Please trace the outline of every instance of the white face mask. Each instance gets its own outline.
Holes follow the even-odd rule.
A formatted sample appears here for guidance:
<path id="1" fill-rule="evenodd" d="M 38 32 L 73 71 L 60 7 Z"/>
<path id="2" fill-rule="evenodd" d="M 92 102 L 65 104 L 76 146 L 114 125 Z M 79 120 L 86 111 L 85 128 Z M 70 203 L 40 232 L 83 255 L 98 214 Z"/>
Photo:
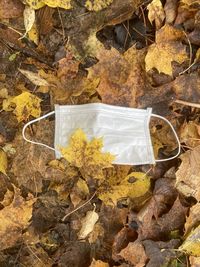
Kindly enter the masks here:
<path id="1" fill-rule="evenodd" d="M 150 108 L 145 110 L 132 108 L 113 106 L 100 103 L 94 103 L 96 104 L 74 105 L 63 105 L 65 106 L 55 105 L 55 111 L 49 113 L 41 117 L 27 123 L 24 127 L 22 133 L 25 140 L 31 143 L 44 146 L 50 149 L 55 150 L 56 158 L 60 158 L 61 154 L 57 149 L 60 147 L 67 147 L 69 139 L 76 129 L 81 128 L 86 134 L 90 141 L 93 137 L 103 137 L 103 144 L 104 142 L 103 152 L 109 152 L 117 157 L 113 163 L 115 164 L 138 165 L 149 164 L 153 164 L 156 162 L 170 160 L 178 156 L 180 152 L 180 143 L 177 135 L 171 123 L 166 119 L 158 115 L 152 114 L 152 109 Z M 150 117 L 161 118 L 169 124 L 175 136 L 179 146 L 177 155 L 167 159 L 155 160 L 153 150 L 149 128 Z M 55 137 L 54 148 L 42 143 L 32 141 L 26 138 L 25 133 L 27 126 L 38 121 L 54 114 L 55 112 Z"/>

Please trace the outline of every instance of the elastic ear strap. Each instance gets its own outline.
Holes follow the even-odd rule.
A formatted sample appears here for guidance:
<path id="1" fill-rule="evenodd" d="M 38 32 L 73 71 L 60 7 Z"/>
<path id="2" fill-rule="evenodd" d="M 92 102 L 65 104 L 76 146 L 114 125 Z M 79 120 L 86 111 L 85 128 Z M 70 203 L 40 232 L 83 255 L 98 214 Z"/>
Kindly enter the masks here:
<path id="1" fill-rule="evenodd" d="M 176 155 L 172 157 L 165 159 L 160 159 L 154 161 L 158 162 L 161 162 L 171 160 L 175 158 L 180 154 L 181 150 L 181 145 L 177 134 L 172 124 L 165 118 L 159 115 L 155 114 L 151 114 L 152 117 L 155 117 L 165 121 L 171 128 L 173 132 L 177 142 L 178 146 L 178 151 Z"/>
<path id="2" fill-rule="evenodd" d="M 55 151 L 55 149 L 54 148 L 49 146 L 45 144 L 40 142 L 36 142 L 26 138 L 25 132 L 27 127 L 30 125 L 32 125 L 32 124 L 41 120 L 45 118 L 55 114 L 55 111 L 51 111 L 53 112 L 50 112 L 40 117 L 30 121 L 24 125 L 22 132 L 23 139 L 30 143 L 43 146 L 50 149 Z"/>

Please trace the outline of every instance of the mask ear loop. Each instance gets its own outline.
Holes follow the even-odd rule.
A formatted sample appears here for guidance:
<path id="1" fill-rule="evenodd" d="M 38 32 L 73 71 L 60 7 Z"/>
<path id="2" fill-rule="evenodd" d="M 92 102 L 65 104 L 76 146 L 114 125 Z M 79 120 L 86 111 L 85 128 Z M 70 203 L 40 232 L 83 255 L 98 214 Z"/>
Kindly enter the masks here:
<path id="1" fill-rule="evenodd" d="M 56 151 L 56 149 L 45 144 L 40 142 L 33 141 L 27 138 L 25 134 L 26 128 L 30 125 L 34 124 L 34 123 L 39 121 L 50 116 L 55 114 L 55 111 L 51 111 L 53 112 L 50 112 L 40 117 L 30 121 L 24 125 L 22 132 L 23 139 L 32 144 L 36 144 L 37 145 L 43 146 L 54 151 Z"/>
<path id="2" fill-rule="evenodd" d="M 160 119 L 164 121 L 169 125 L 173 132 L 177 142 L 178 146 L 178 151 L 176 155 L 169 158 L 163 159 L 154 160 L 157 162 L 161 162 L 168 161 L 174 159 L 179 156 L 179 155 L 181 151 L 181 145 L 177 134 L 173 126 L 170 121 L 169 121 L 165 118 L 159 115 L 155 114 L 151 114 L 152 117 L 155 117 Z"/>

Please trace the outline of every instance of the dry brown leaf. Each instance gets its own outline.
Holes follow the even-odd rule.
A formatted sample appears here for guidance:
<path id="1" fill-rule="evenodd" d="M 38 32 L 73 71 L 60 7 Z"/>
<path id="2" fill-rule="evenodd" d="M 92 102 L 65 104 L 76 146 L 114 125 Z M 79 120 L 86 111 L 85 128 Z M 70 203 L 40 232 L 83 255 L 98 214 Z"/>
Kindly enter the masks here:
<path id="1" fill-rule="evenodd" d="M 91 265 L 88 267 L 109 267 L 109 264 L 100 260 L 97 260 L 93 259 Z"/>
<path id="2" fill-rule="evenodd" d="M 38 73 L 34 73 L 34 72 L 22 69 L 19 69 L 20 72 L 34 84 L 34 85 L 39 86 L 49 86 L 49 83 L 44 79 L 40 77 Z"/>
<path id="3" fill-rule="evenodd" d="M 0 0 L 0 19 L 6 19 L 18 17 L 22 15 L 24 7 L 22 3 L 20 1 L 12 0 Z"/>
<path id="4" fill-rule="evenodd" d="M 97 56 L 99 62 L 92 67 L 88 69 L 88 78 L 92 80 L 93 79 L 99 78 L 99 84 L 97 90 L 101 97 L 103 103 L 123 106 L 136 107 L 136 97 L 141 94 L 146 87 L 145 74 L 143 70 L 144 50 L 138 50 L 133 46 L 122 55 L 117 50 L 113 48 L 110 50 L 101 49 Z"/>
<path id="5" fill-rule="evenodd" d="M 190 255 L 189 260 L 191 267 L 199 267 L 200 265 L 200 257 L 197 257 L 191 256 Z"/>
<path id="6" fill-rule="evenodd" d="M 166 2 L 164 6 L 164 9 L 166 17 L 165 22 L 167 24 L 169 24 L 173 23 L 174 19 L 175 20 L 177 14 L 178 0 L 166 0 Z"/>
<path id="7" fill-rule="evenodd" d="M 97 222 L 94 227 L 93 231 L 89 234 L 88 240 L 90 244 L 94 243 L 100 238 L 104 236 L 105 230 L 103 226 L 98 222 Z"/>
<path id="8" fill-rule="evenodd" d="M 148 17 L 150 22 L 153 23 L 153 21 L 155 21 L 156 29 L 160 29 L 165 18 L 165 13 L 163 7 L 163 6 L 160 0 L 154 0 L 149 4 L 148 3 L 147 8 L 149 12 L 148 13 Z"/>
<path id="9" fill-rule="evenodd" d="M 185 231 L 184 235 L 187 236 L 190 231 L 198 225 L 200 224 L 200 203 L 198 203 L 196 204 L 190 208 L 189 214 L 187 218 L 186 216 Z"/>
<path id="10" fill-rule="evenodd" d="M 97 214 L 94 210 L 92 211 L 88 211 L 86 215 L 83 219 L 82 222 L 82 226 L 80 232 L 78 234 L 78 239 L 85 239 L 93 230 L 95 225 L 99 218 L 98 212 Z"/>
<path id="11" fill-rule="evenodd" d="M 29 200 L 24 200 L 19 189 L 15 188 L 15 195 L 12 203 L 8 206 L 4 208 L 0 211 L 0 232 L 1 246 L 1 250 L 8 248 L 15 245 L 17 241 L 21 239 L 22 237 L 22 231 L 28 226 L 30 222 L 29 222 L 32 216 L 32 206 L 36 199 L 35 199 L 31 196 L 30 195 Z"/>
<path id="12" fill-rule="evenodd" d="M 183 32 L 180 30 L 174 29 L 172 26 L 166 25 L 156 32 L 156 43 L 149 46 L 147 55 L 146 56 L 145 61 L 146 67 L 146 71 L 148 71 L 152 69 L 152 68 L 156 68 L 159 72 L 160 73 L 168 74 L 168 75 L 172 76 L 172 62 L 174 61 L 179 63 L 180 64 L 189 59 L 186 50 L 186 46 L 184 45 L 180 42 L 180 38 L 183 38 Z"/>
<path id="13" fill-rule="evenodd" d="M 130 242 L 126 248 L 122 249 L 120 253 L 119 254 L 125 261 L 136 267 L 144 267 L 148 259 L 145 252 L 144 248 L 142 244 L 136 241 L 137 242 Z"/>
<path id="14" fill-rule="evenodd" d="M 193 150 L 189 150 L 182 154 L 181 157 L 182 162 L 177 172 L 176 173 L 176 188 L 184 195 L 188 197 L 193 197 L 198 201 L 200 201 L 200 146 L 196 146 Z"/>

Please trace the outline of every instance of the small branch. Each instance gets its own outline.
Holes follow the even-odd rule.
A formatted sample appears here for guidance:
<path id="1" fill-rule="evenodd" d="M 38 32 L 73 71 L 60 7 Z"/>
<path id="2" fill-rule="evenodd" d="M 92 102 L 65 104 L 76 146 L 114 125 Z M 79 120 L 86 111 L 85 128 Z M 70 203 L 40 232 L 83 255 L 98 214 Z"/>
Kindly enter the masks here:
<path id="1" fill-rule="evenodd" d="M 63 220 L 64 222 L 67 217 L 75 212 L 86 205 L 93 199 L 96 194 L 96 190 L 95 193 L 91 196 L 92 197 L 80 206 L 75 209 L 67 214 L 62 218 L 62 222 Z"/>
<path id="2" fill-rule="evenodd" d="M 200 104 L 198 103 L 194 103 L 181 100 L 176 100 L 175 103 L 182 104 L 183 105 L 190 106 L 196 108 L 200 108 Z"/>

